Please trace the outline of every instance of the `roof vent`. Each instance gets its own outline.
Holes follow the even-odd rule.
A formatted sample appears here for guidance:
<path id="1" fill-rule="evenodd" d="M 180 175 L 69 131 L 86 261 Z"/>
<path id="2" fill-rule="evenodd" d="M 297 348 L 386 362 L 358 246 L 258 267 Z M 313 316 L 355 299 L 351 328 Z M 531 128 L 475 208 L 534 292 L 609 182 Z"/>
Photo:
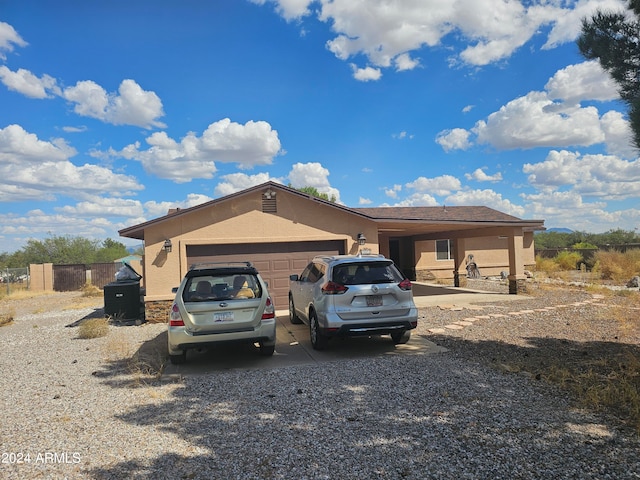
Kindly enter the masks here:
<path id="1" fill-rule="evenodd" d="M 276 192 L 270 188 L 262 194 L 262 209 L 263 213 L 277 213 Z"/>

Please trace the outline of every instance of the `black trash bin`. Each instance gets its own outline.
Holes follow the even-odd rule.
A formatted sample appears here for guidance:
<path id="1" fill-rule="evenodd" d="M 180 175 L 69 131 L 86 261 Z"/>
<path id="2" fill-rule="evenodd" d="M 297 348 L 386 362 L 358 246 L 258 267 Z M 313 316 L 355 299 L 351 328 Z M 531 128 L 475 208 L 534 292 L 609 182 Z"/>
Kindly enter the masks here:
<path id="1" fill-rule="evenodd" d="M 144 305 L 141 299 L 140 279 L 142 278 L 129 264 L 125 263 L 119 274 L 124 270 L 125 279 L 112 282 L 104 286 L 104 311 L 105 315 L 111 316 L 119 320 L 141 320 L 144 316 Z"/>

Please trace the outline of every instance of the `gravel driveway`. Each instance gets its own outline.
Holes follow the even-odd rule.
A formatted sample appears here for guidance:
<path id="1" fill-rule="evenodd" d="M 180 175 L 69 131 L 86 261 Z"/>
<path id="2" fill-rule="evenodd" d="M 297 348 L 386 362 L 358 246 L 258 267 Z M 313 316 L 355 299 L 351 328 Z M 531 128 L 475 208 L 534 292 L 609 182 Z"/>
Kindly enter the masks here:
<path id="1" fill-rule="evenodd" d="M 449 306 L 422 309 L 418 334 L 448 347 L 449 352 L 426 355 L 383 355 L 284 368 L 218 371 L 212 374 L 187 376 L 169 381 L 147 374 L 163 360 L 165 325 L 112 326 L 107 337 L 85 340 L 77 338 L 78 329 L 66 326 L 95 313 L 95 308 L 37 310 L 36 305 L 19 307 L 15 324 L 0 328 L 1 401 L 4 413 L 0 418 L 0 478 L 179 479 L 341 479 L 352 478 L 375 479 L 474 478 L 485 479 L 623 479 L 640 477 L 640 442 L 637 436 L 613 419 L 576 409 L 563 392 L 528 375 L 505 373 L 489 366 L 491 360 L 478 345 L 501 328 L 509 346 L 518 343 L 516 331 L 523 326 L 549 333 L 549 324 L 560 325 L 575 308 L 582 316 L 601 307 L 589 294 L 571 292 L 566 300 L 593 302 L 544 312 L 551 300 L 540 296 L 505 306 L 489 305 L 459 309 Z M 446 327 L 473 317 L 487 317 L 461 324 L 459 329 Z M 72 295 L 61 294 L 64 305 L 72 303 Z"/>

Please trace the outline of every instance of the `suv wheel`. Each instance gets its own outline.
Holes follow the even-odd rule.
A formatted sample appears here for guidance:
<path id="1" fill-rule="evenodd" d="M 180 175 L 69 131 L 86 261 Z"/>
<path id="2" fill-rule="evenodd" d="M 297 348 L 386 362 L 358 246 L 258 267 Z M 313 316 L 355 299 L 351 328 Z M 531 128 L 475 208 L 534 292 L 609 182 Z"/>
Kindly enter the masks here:
<path id="1" fill-rule="evenodd" d="M 294 324 L 301 324 L 302 322 L 295 312 L 295 308 L 292 296 L 290 294 L 289 299 L 289 318 L 291 323 Z"/>
<path id="2" fill-rule="evenodd" d="M 181 354 L 175 355 L 169 355 L 170 362 L 174 365 L 184 364 L 186 361 L 186 350 L 183 350 Z"/>
<path id="3" fill-rule="evenodd" d="M 260 341 L 259 346 L 260 354 L 263 356 L 271 356 L 274 354 L 275 348 L 275 344 L 273 345 L 268 345 Z"/>
<path id="4" fill-rule="evenodd" d="M 390 334 L 393 341 L 395 345 L 401 344 L 405 344 L 410 340 L 411 332 L 407 330 L 404 331 Z"/>
<path id="5" fill-rule="evenodd" d="M 311 342 L 312 346 L 315 350 L 321 350 L 325 349 L 328 343 L 328 337 L 324 335 L 320 332 L 320 328 L 318 322 L 316 313 L 312 310 L 309 315 L 310 335 Z"/>

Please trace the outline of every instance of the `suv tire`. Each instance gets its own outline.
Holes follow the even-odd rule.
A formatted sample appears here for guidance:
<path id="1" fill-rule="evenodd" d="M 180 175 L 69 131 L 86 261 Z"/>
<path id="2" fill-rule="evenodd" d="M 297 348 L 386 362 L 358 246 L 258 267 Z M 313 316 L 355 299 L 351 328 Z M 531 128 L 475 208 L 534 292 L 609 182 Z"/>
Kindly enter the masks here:
<path id="1" fill-rule="evenodd" d="M 271 356 L 274 354 L 275 348 L 275 344 L 273 345 L 267 345 L 260 341 L 259 346 L 260 354 L 263 356 Z"/>
<path id="2" fill-rule="evenodd" d="M 405 344 L 410 340 L 411 332 L 407 330 L 404 331 L 390 334 L 393 341 L 395 345 L 401 344 Z"/>
<path id="3" fill-rule="evenodd" d="M 169 355 L 170 362 L 174 365 L 184 364 L 186 361 L 186 350 L 183 350 L 181 354 L 175 355 Z"/>
<path id="4" fill-rule="evenodd" d="M 295 308 L 292 296 L 290 294 L 289 297 L 289 318 L 291 323 L 294 324 L 303 324 L 302 320 L 298 317 L 295 311 Z"/>
<path id="5" fill-rule="evenodd" d="M 324 350 L 327 346 L 329 338 L 321 333 L 316 314 L 314 311 L 311 311 L 309 315 L 310 336 L 311 342 L 313 349 L 318 350 Z"/>

